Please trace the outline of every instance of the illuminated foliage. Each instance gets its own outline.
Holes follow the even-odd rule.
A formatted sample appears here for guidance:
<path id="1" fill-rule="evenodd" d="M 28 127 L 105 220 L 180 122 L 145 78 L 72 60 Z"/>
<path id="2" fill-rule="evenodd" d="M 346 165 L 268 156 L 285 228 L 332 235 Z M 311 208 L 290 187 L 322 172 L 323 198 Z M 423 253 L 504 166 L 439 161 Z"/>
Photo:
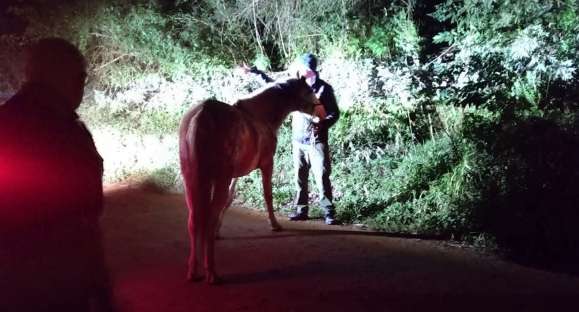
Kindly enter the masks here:
<path id="1" fill-rule="evenodd" d="M 0 36 L 8 51 L 34 38 L 50 35 L 63 36 L 78 44 L 90 59 L 92 96 L 84 113 L 98 130 L 115 129 L 113 151 L 128 146 L 135 153 L 126 159 L 139 159 L 137 142 L 163 141 L 157 155 L 176 153 L 171 144 L 181 113 L 199 99 L 213 96 L 228 102 L 258 86 L 255 80 L 235 74 L 231 69 L 244 61 L 272 71 L 283 70 L 297 54 L 309 50 L 321 56 L 321 75 L 335 87 L 343 114 L 331 131 L 331 144 L 334 161 L 333 178 L 338 212 L 344 221 L 365 223 L 382 230 L 446 235 L 459 238 L 495 236 L 501 244 L 530 254 L 538 250 L 548 258 L 578 250 L 579 234 L 575 227 L 577 194 L 579 130 L 578 113 L 579 9 L 575 0 L 438 0 L 426 1 L 332 0 L 304 1 L 199 0 L 65 1 L 37 0 L 18 2 L 9 10 L 30 23 L 24 34 Z M 275 202 L 289 210 L 293 196 L 289 124 L 280 131 L 274 187 Z M 153 170 L 167 186 L 179 180 L 176 159 L 160 157 Z M 239 184 L 245 202 L 261 207 L 260 178 L 254 174 Z M 120 177 L 147 170 L 141 164 L 154 162 L 143 156 L 136 166 L 118 170 Z"/>

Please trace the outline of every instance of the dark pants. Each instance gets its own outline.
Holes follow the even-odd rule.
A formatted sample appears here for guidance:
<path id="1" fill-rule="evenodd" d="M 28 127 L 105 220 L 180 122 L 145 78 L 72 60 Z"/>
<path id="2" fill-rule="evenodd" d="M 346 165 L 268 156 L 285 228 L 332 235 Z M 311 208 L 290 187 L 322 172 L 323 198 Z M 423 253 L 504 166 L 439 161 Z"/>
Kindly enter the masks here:
<path id="1" fill-rule="evenodd" d="M 330 180 L 331 168 L 331 160 L 328 143 L 304 144 L 294 141 L 293 144 L 293 156 L 294 162 L 296 194 L 295 203 L 298 213 L 308 213 L 308 183 L 309 171 L 311 167 L 320 196 L 320 206 L 325 212 L 326 216 L 334 217 L 335 209 L 333 203 L 332 189 Z"/>

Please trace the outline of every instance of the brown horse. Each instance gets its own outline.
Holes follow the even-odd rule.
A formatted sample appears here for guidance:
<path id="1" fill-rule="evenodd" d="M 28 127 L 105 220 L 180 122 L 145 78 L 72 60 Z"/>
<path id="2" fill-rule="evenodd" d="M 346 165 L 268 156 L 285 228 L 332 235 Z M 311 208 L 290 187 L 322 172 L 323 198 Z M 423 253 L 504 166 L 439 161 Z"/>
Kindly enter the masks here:
<path id="1" fill-rule="evenodd" d="M 192 280 L 199 280 L 197 264 L 202 254 L 204 259 L 205 279 L 209 284 L 219 281 L 214 269 L 214 244 L 224 211 L 230 205 L 233 198 L 235 179 L 248 174 L 255 169 L 261 169 L 264 196 L 272 231 L 281 229 L 273 213 L 271 180 L 277 139 L 277 130 L 290 112 L 299 111 L 311 114 L 318 100 L 304 79 L 288 79 L 287 81 L 270 84 L 244 99 L 238 100 L 233 106 L 214 100 L 205 100 L 187 112 L 182 121 L 180 129 L 180 155 L 181 169 L 184 180 L 187 205 L 189 209 L 188 227 L 190 239 L 190 252 L 187 279 Z"/>

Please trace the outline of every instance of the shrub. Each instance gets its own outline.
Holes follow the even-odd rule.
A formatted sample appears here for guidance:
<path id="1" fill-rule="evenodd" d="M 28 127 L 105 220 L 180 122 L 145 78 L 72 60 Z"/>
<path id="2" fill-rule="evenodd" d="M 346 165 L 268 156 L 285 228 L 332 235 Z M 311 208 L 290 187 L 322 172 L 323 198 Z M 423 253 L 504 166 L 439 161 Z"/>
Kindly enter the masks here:
<path id="1" fill-rule="evenodd" d="M 424 234 L 431 234 L 461 237 L 470 233 L 481 230 L 479 204 L 484 193 L 485 173 L 484 169 L 488 161 L 485 155 L 478 153 L 474 147 L 469 145 L 457 146 L 447 137 L 441 137 L 417 146 L 406 155 L 399 164 L 385 180 L 384 185 L 377 193 L 376 197 L 382 197 L 381 206 L 372 213 L 370 223 L 374 227 L 391 231 Z"/>
<path id="2" fill-rule="evenodd" d="M 493 166 L 492 192 L 488 198 L 493 203 L 488 206 L 487 225 L 489 230 L 496 235 L 500 244 L 510 249 L 515 256 L 523 259 L 554 264 L 568 264 L 578 257 L 579 233 L 576 229 L 576 222 L 579 216 L 576 206 L 579 190 L 575 182 L 579 175 L 578 163 L 579 155 L 579 144 L 575 131 L 547 119 L 533 117 L 516 121 L 500 133 L 493 151 L 496 157 Z"/>

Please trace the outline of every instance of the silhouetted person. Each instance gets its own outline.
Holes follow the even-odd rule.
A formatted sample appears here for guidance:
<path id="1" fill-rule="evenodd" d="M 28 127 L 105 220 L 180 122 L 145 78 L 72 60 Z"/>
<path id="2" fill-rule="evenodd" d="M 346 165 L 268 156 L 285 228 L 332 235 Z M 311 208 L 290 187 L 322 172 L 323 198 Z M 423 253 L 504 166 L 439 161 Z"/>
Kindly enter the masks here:
<path id="1" fill-rule="evenodd" d="M 27 49 L 26 60 L 25 82 L 17 94 L 0 107 L 0 311 L 90 311 L 92 306 L 101 311 L 111 310 L 109 282 L 105 268 L 99 221 L 103 206 L 102 177 L 103 170 L 101 157 L 97 151 L 90 133 L 75 112 L 82 100 L 86 76 L 86 66 L 84 58 L 77 48 L 63 39 L 51 38 L 39 40 Z"/>

